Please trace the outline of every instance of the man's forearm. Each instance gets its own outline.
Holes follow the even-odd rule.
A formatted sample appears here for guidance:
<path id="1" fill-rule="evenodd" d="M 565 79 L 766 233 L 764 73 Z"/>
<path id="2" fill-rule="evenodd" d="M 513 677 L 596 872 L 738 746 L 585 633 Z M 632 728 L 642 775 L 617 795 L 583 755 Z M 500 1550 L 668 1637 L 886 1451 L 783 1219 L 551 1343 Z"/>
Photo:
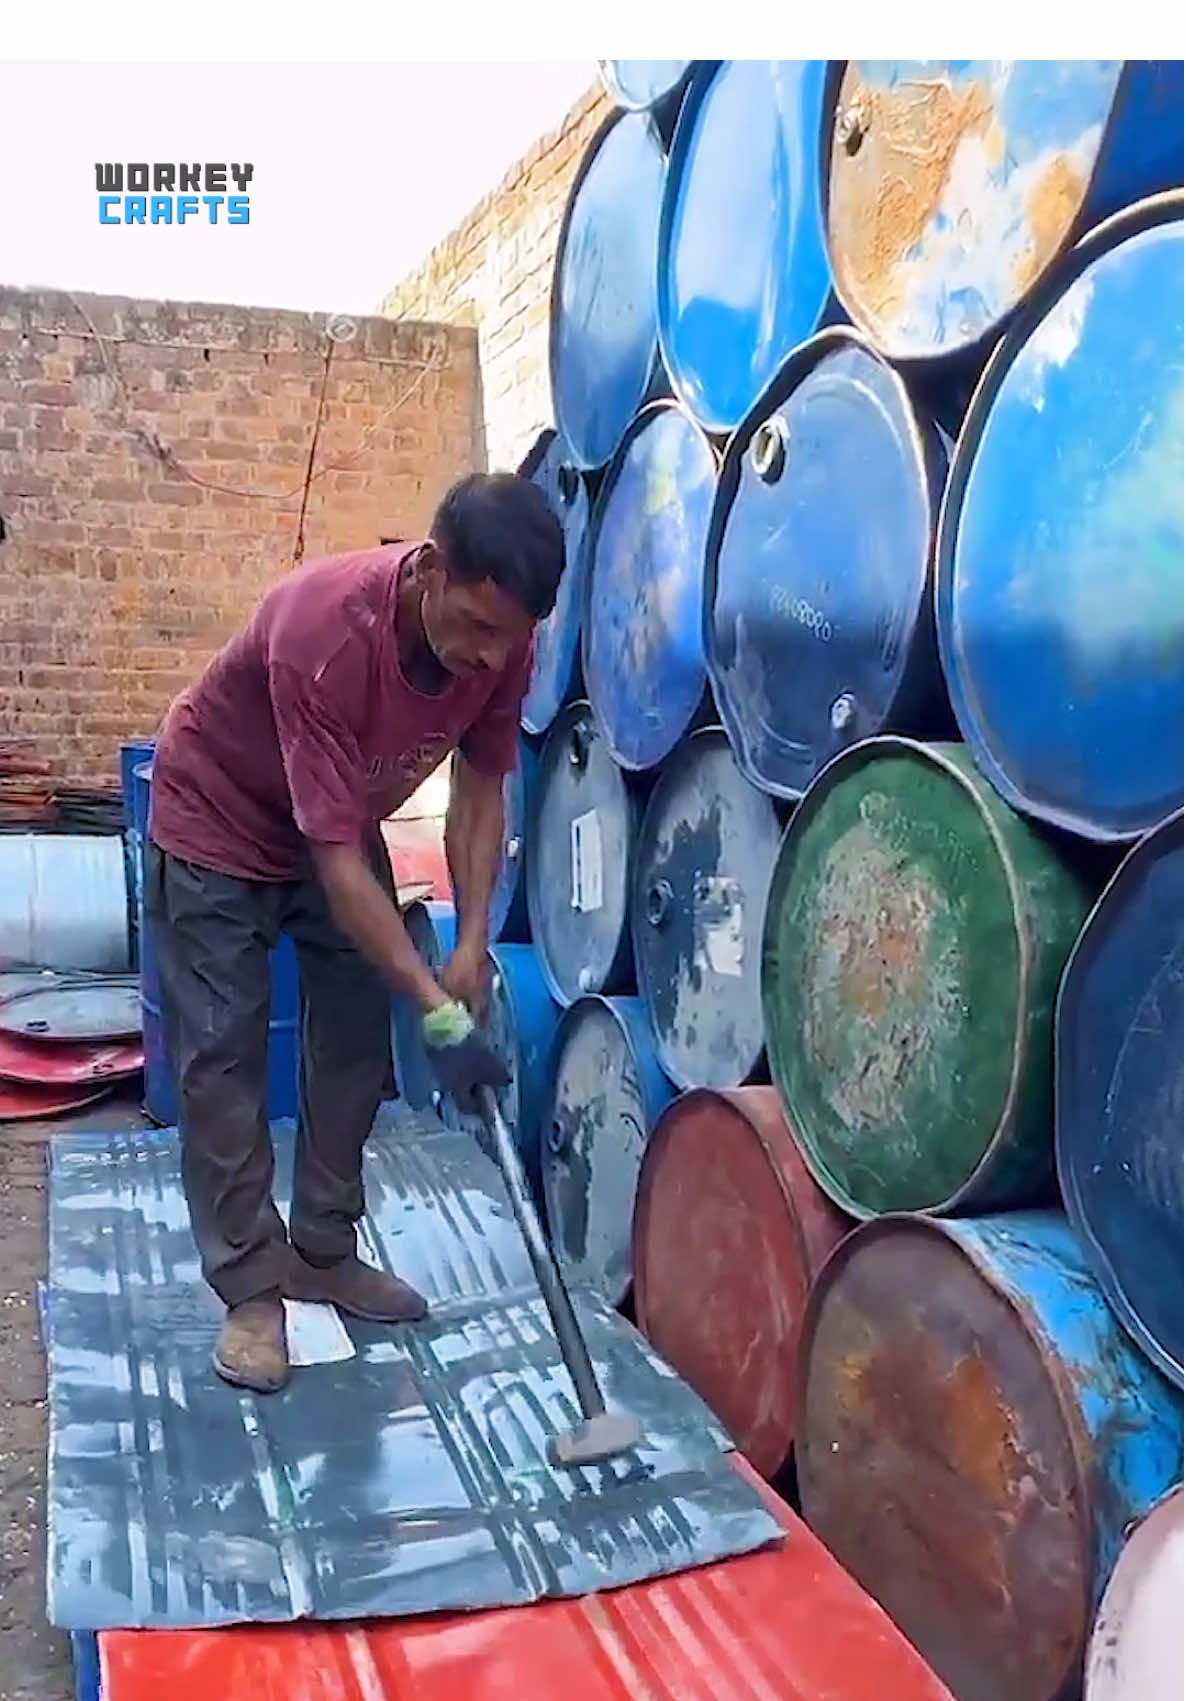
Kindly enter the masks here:
<path id="1" fill-rule="evenodd" d="M 397 910 L 359 852 L 345 845 L 310 846 L 316 870 L 335 922 L 390 983 L 395 991 L 412 997 L 427 1010 L 449 1001 L 409 938 Z"/>
<path id="2" fill-rule="evenodd" d="M 489 907 L 504 855 L 505 819 L 502 782 L 460 768 L 455 774 L 446 822 L 445 849 L 456 903 L 458 939 L 484 948 L 487 941 Z"/>

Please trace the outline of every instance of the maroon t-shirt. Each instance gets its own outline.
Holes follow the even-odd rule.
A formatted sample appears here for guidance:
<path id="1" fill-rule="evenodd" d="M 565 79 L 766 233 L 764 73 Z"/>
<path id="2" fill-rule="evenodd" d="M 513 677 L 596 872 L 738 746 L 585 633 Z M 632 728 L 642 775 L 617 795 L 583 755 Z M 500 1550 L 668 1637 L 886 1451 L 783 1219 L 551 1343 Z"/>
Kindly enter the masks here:
<path id="1" fill-rule="evenodd" d="M 306 842 L 362 844 L 370 828 L 397 808 L 455 747 L 482 773 L 497 776 L 510 771 L 516 761 L 520 705 L 530 676 L 530 648 L 516 654 L 503 672 L 452 680 L 438 696 L 414 690 L 401 672 L 396 641 L 400 571 L 417 546 L 405 543 L 321 560 L 289 574 L 266 595 L 246 628 L 214 658 L 198 681 L 173 703 L 160 734 L 153 762 L 150 833 L 161 849 L 200 866 L 241 877 L 278 881 L 300 878 L 310 870 Z"/>

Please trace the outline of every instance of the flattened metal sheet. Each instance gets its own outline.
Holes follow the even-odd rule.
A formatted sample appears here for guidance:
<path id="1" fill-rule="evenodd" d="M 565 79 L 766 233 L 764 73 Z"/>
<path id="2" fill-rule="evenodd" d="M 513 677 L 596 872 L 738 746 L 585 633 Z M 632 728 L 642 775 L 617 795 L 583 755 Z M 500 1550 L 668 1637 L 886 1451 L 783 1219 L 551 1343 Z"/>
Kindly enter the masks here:
<path id="1" fill-rule="evenodd" d="M 548 1435 L 575 1420 L 575 1405 L 496 1172 L 470 1140 L 425 1119 L 388 1116 L 367 1151 L 368 1214 L 359 1233 L 364 1253 L 420 1284 L 434 1305 L 429 1323 L 408 1330 L 350 1323 L 354 1358 L 297 1370 L 283 1393 L 262 1399 L 228 1390 L 209 1365 L 220 1309 L 200 1280 L 181 1191 L 176 1136 L 93 1136 L 55 1142 L 51 1188 L 49 1612 L 68 1629 L 398 1615 L 572 1596 L 682 1569 L 773 1541 L 779 1526 L 724 1458 L 725 1437 L 701 1403 L 605 1304 L 587 1291 L 574 1296 L 611 1406 L 638 1412 L 647 1438 L 638 1454 L 590 1472 L 555 1473 L 545 1461 Z M 281 1195 L 291 1167 L 292 1127 L 275 1130 Z"/>
<path id="2" fill-rule="evenodd" d="M 138 1073 L 144 1064 L 143 1046 L 136 1042 L 47 1043 L 0 1031 L 0 1075 L 4 1080 L 35 1084 L 76 1085 L 120 1079 Z"/>
<path id="3" fill-rule="evenodd" d="M 100 1637 L 104 1701 L 287 1701 L 411 1701 L 617 1701 L 954 1701 L 884 1614 L 787 1507 L 770 1495 L 770 1503 L 789 1539 L 758 1554 L 594 1597 L 532 1606 L 519 1612 L 453 1615 L 352 1626 L 306 1624 L 191 1632 L 109 1632 Z"/>
<path id="4" fill-rule="evenodd" d="M 139 992 L 134 978 L 115 978 L 90 982 L 66 980 L 43 989 L 25 990 L 5 999 L 0 1009 L 0 1031 L 50 1041 L 76 1042 L 129 1039 L 140 1034 L 142 1023 Z"/>

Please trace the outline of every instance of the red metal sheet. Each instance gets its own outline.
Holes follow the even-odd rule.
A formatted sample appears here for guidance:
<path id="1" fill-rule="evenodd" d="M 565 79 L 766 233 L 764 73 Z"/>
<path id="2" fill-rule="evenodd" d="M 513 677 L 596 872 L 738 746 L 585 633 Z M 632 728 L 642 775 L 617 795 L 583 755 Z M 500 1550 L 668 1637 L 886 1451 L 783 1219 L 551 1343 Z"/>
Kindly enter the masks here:
<path id="1" fill-rule="evenodd" d="M 109 1087 L 32 1084 L 0 1080 L 0 1123 L 6 1122 L 47 1118 L 91 1104 L 107 1094 Z"/>
<path id="2" fill-rule="evenodd" d="M 352 1625 L 308 1624 L 206 1631 L 109 1631 L 100 1636 L 103 1701 L 301 1701 L 697 1701 L 953 1701 L 948 1691 L 878 1608 L 785 1505 L 766 1490 L 767 1498 L 789 1534 L 779 1546 L 744 1558 L 605 1594 L 517 1609 Z"/>
<path id="3" fill-rule="evenodd" d="M 0 1078 L 10 1081 L 46 1085 L 79 1085 L 113 1081 L 133 1075 L 142 1069 L 145 1060 L 141 1043 L 45 1043 L 0 1031 Z"/>
<path id="4" fill-rule="evenodd" d="M 798 1395 L 799 1334 L 811 1281 L 851 1223 L 822 1193 L 797 1150 L 774 1087 L 758 1086 L 726 1091 L 692 1090 L 668 1107 L 648 1142 L 635 1206 L 633 1269 L 638 1323 L 657 1350 L 717 1413 L 750 1463 L 772 1477 L 790 1457 Z"/>

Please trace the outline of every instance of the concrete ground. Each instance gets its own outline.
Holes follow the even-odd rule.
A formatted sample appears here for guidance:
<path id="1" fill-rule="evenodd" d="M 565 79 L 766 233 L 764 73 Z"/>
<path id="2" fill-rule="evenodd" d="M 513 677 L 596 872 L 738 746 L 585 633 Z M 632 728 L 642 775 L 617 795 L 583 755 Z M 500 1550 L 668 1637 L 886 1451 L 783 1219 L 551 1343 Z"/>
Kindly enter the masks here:
<path id="1" fill-rule="evenodd" d="M 37 1317 L 36 1286 L 46 1273 L 46 1145 L 56 1130 L 115 1129 L 143 1126 L 137 1095 L 128 1092 L 57 1123 L 0 1124 L 0 1701 L 72 1701 L 75 1694 L 68 1637 L 50 1628 L 45 1617 L 45 1524 L 46 1397 L 45 1362 Z"/>

